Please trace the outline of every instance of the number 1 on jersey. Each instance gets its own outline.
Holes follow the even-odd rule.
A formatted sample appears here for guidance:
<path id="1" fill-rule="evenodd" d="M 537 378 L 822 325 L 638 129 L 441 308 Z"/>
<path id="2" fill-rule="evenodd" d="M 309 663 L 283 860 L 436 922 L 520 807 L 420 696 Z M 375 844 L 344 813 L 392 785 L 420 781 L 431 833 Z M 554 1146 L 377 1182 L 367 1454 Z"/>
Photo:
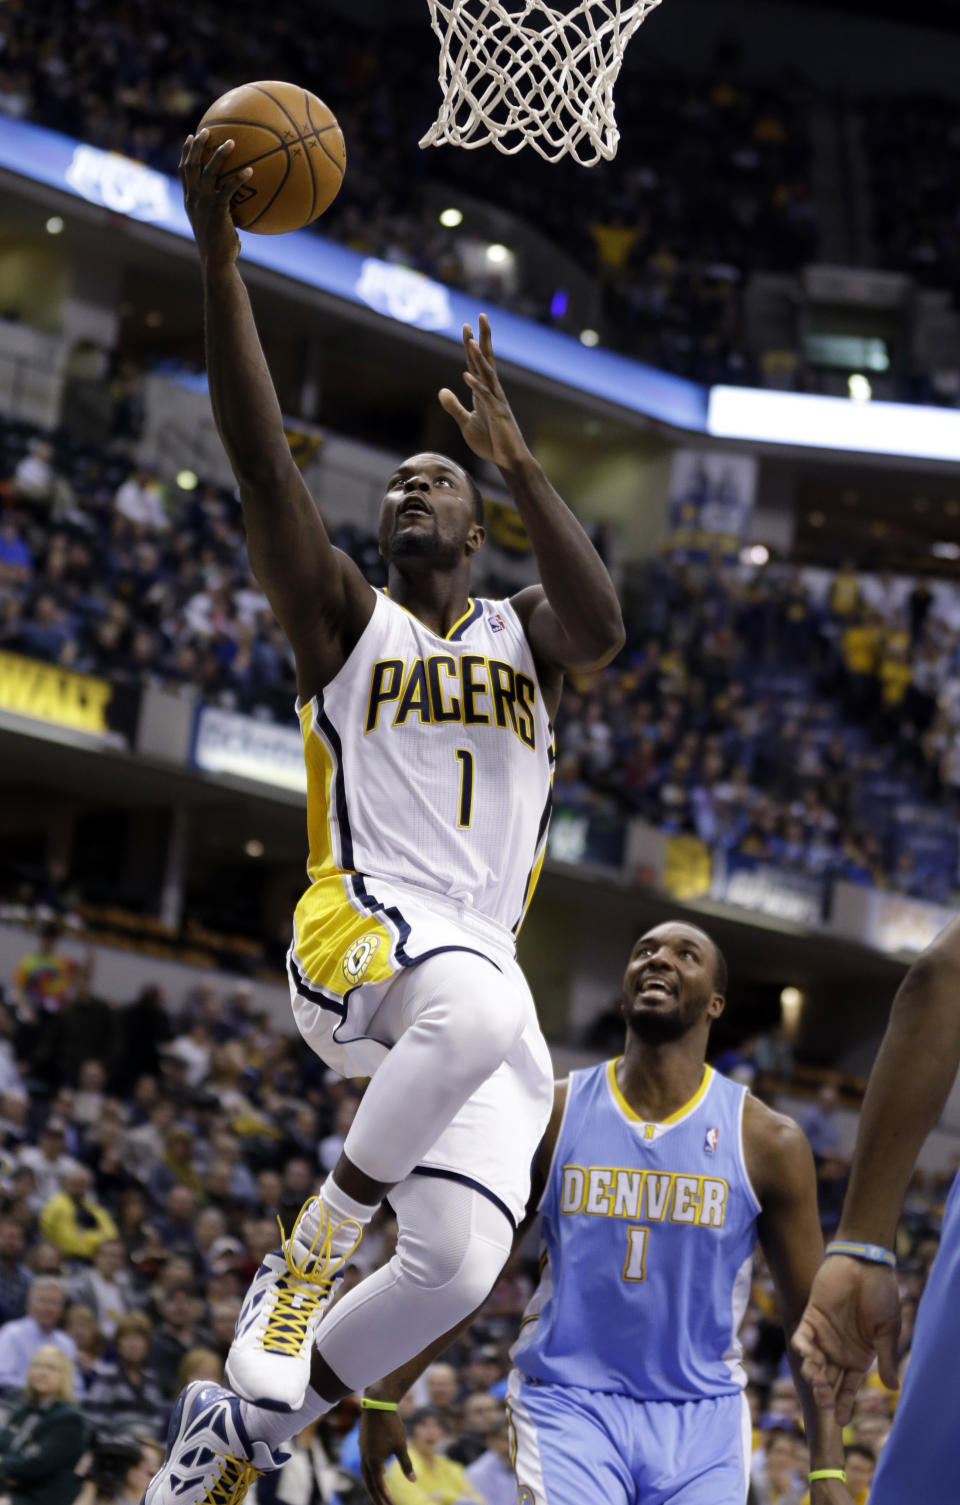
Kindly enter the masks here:
<path id="1" fill-rule="evenodd" d="M 627 1256 L 622 1273 L 622 1280 L 641 1282 L 645 1280 L 645 1266 L 649 1229 L 645 1227 L 632 1227 L 627 1230 L 628 1241 Z"/>
<path id="2" fill-rule="evenodd" d="M 460 791 L 458 828 L 466 828 L 471 825 L 474 784 L 474 757 L 471 751 L 464 749 L 456 749 L 456 758 L 461 763 L 460 778 Z"/>
<path id="3" fill-rule="evenodd" d="M 468 826 L 474 816 L 474 756 L 465 748 L 456 748 L 457 762 L 460 766 L 460 812 L 457 826 Z"/>

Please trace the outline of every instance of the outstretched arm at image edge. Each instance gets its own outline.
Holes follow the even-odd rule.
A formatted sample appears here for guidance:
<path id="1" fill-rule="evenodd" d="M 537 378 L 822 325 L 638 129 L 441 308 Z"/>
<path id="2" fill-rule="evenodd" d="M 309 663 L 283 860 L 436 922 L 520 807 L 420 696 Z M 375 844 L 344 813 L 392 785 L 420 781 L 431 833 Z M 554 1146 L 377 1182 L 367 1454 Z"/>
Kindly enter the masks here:
<path id="1" fill-rule="evenodd" d="M 910 968 L 894 999 L 888 1026 L 871 1073 L 861 1112 L 849 1186 L 837 1239 L 879 1244 L 892 1249 L 903 1199 L 921 1147 L 941 1116 L 960 1064 L 960 917 L 952 921 Z"/>
<path id="2" fill-rule="evenodd" d="M 850 1182 L 836 1240 L 892 1250 L 905 1192 L 922 1144 L 940 1116 L 960 1065 L 960 919 L 953 920 L 911 967 L 895 997 L 888 1026 L 869 1080 L 860 1119 Z M 841 1426 L 851 1419 L 856 1391 L 876 1357 L 883 1385 L 898 1388 L 898 1338 L 900 1327 L 900 1299 L 896 1271 L 886 1264 L 837 1253 L 826 1260 L 816 1276 L 808 1306 L 794 1336 L 794 1347 L 803 1358 L 803 1371 L 821 1404 L 832 1402 Z"/>

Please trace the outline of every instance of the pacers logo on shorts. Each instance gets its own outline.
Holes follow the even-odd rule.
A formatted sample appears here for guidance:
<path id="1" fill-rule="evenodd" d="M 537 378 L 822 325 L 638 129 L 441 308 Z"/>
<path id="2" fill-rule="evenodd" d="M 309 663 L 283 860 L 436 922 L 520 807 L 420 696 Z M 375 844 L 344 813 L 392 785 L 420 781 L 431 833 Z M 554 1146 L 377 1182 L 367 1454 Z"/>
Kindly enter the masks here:
<path id="1" fill-rule="evenodd" d="M 380 937 L 375 934 L 366 934 L 353 942 L 344 955 L 342 965 L 344 974 L 349 982 L 356 985 L 362 980 L 380 944 Z"/>
<path id="2" fill-rule="evenodd" d="M 527 1486 L 518 1486 L 517 1499 L 518 1505 L 536 1505 L 535 1497 L 532 1490 Z"/>

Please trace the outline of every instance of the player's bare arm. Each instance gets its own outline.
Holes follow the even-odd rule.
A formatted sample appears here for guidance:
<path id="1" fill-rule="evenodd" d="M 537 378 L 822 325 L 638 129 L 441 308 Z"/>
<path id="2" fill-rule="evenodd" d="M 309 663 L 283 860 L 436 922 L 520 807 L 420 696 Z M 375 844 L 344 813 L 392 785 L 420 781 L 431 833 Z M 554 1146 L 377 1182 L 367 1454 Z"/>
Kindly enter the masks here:
<path id="1" fill-rule="evenodd" d="M 855 1152 L 837 1240 L 894 1248 L 897 1224 L 907 1186 L 923 1143 L 939 1119 L 960 1065 L 960 916 L 949 924 L 911 967 L 896 994 L 886 1032 L 871 1074 L 859 1121 Z M 901 1306 L 895 1271 L 887 1266 L 833 1254 L 820 1269 L 793 1344 L 803 1358 L 803 1371 L 823 1400 L 835 1396 L 838 1421 L 845 1424 L 852 1414 L 854 1396 L 876 1354 L 881 1381 L 892 1390 L 898 1387 L 897 1350 Z"/>
<path id="2" fill-rule="evenodd" d="M 758 1222 L 760 1239 L 775 1285 L 780 1313 L 788 1344 L 788 1357 L 802 1407 L 813 1469 L 843 1469 L 844 1454 L 840 1430 L 829 1407 L 819 1407 L 789 1343 L 803 1312 L 812 1283 L 823 1256 L 823 1244 L 817 1209 L 815 1168 L 810 1146 L 796 1122 L 775 1112 L 750 1095 L 744 1106 L 744 1151 L 748 1171 L 762 1209 Z M 811 1505 L 848 1505 L 850 1494 L 839 1480 L 819 1480 L 811 1486 Z"/>
<path id="3" fill-rule="evenodd" d="M 239 486 L 251 565 L 295 653 L 300 694 L 307 699 L 336 675 L 373 612 L 374 593 L 352 561 L 331 545 L 317 508 L 291 456 L 274 387 L 256 329 L 248 293 L 237 267 L 240 242 L 230 214 L 230 199 L 251 172 L 249 168 L 227 175 L 231 141 L 211 152 L 206 131 L 187 138 L 181 155 L 180 172 L 186 207 L 197 243 L 203 278 L 206 355 L 211 402 L 217 428 Z"/>
<path id="4" fill-rule="evenodd" d="M 513 600 L 538 662 L 555 671 L 597 668 L 609 663 L 623 645 L 624 631 L 620 607 L 609 574 L 581 525 L 553 488 L 525 441 L 500 382 L 495 363 L 489 319 L 481 313 L 477 340 L 468 324 L 463 331 L 467 368 L 464 378 L 473 396 L 472 408 L 468 410 L 448 388 L 441 391 L 440 400 L 446 412 L 454 418 L 475 455 L 496 464 L 518 508 L 535 553 L 542 584 L 520 592 Z"/>
<path id="5" fill-rule="evenodd" d="M 359 1440 L 364 1484 L 374 1505 L 392 1505 L 384 1484 L 384 1470 L 392 1456 L 396 1456 L 406 1477 L 411 1480 L 415 1478 L 407 1449 L 406 1429 L 397 1412 L 364 1410 L 361 1415 Z M 367 1387 L 365 1394 L 369 1399 L 398 1403 L 426 1370 L 475 1320 L 482 1308 L 478 1307 L 464 1322 L 442 1336 L 380 1382 Z M 567 1079 L 556 1082 L 552 1114 L 533 1165 L 531 1192 L 525 1219 L 517 1230 L 513 1249 L 521 1246 L 536 1216 L 548 1180 L 560 1125 L 566 1104 L 568 1085 Z"/>

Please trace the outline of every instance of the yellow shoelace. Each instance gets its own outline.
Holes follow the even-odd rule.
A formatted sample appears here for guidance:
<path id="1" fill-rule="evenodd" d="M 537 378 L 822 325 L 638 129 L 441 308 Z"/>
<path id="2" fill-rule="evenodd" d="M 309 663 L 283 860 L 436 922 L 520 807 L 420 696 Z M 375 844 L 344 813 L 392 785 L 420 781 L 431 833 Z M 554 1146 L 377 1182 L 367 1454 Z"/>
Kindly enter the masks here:
<path id="1" fill-rule="evenodd" d="M 298 1262 L 294 1253 L 293 1244 L 303 1218 L 315 1199 L 310 1199 L 301 1209 L 289 1238 L 285 1236 L 280 1218 L 281 1246 L 292 1279 L 290 1284 L 281 1284 L 277 1289 L 275 1303 L 258 1346 L 269 1352 L 298 1357 L 318 1306 L 328 1296 L 334 1277 L 351 1258 L 363 1235 L 362 1226 L 350 1219 L 335 1225 L 330 1224 L 325 1211 L 317 1232 L 304 1257 Z M 349 1226 L 356 1228 L 356 1236 L 346 1253 L 338 1258 L 332 1254 L 332 1239 L 341 1229 Z"/>
<path id="2" fill-rule="evenodd" d="M 223 1463 L 217 1477 L 206 1492 L 200 1505 L 241 1505 L 252 1483 L 264 1473 L 247 1461 L 228 1455 L 222 1455 Z"/>

